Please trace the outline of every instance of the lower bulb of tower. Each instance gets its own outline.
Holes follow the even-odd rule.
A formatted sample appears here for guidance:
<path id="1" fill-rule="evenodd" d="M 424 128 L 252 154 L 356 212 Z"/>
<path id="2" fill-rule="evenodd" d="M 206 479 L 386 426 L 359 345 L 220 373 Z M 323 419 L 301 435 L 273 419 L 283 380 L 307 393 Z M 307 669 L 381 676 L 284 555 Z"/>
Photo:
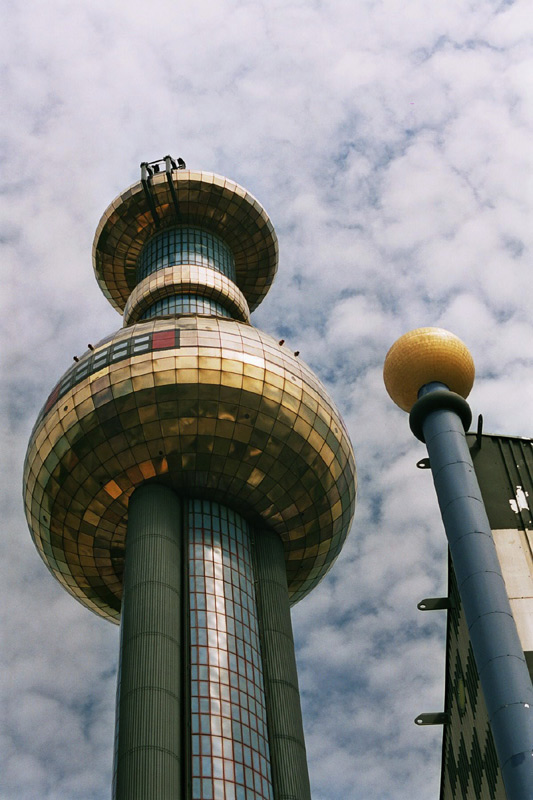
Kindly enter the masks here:
<path id="1" fill-rule="evenodd" d="M 281 347 L 275 339 L 244 323 L 212 317 L 186 316 L 141 322 L 123 329 L 88 351 L 59 381 L 42 409 L 31 437 L 25 464 L 25 507 L 33 538 L 47 566 L 68 590 L 90 609 L 110 619 L 119 620 L 128 500 L 137 486 L 152 479 L 195 497 L 207 497 L 230 506 L 253 522 L 259 521 L 278 532 L 284 543 L 291 603 L 301 599 L 319 582 L 336 558 L 349 531 L 355 503 L 355 467 L 352 448 L 343 423 L 325 389 L 306 364 Z"/>

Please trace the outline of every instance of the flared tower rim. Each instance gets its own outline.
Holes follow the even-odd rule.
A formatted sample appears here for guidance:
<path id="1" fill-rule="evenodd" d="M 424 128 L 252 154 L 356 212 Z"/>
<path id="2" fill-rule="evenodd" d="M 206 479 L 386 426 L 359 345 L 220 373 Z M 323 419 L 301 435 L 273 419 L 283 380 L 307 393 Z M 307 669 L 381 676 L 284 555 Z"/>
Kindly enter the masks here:
<path id="1" fill-rule="evenodd" d="M 235 258 L 236 282 L 248 302 L 250 310 L 254 310 L 265 297 L 276 274 L 278 262 L 278 245 L 276 233 L 268 215 L 257 199 L 237 183 L 215 173 L 189 170 L 173 170 L 171 187 L 166 173 L 155 174 L 150 180 L 149 186 L 156 220 L 142 181 L 137 181 L 117 196 L 102 215 L 95 234 L 93 245 L 93 264 L 96 278 L 104 294 L 114 308 L 122 313 L 129 297 L 136 284 L 136 263 L 144 243 L 160 230 L 177 225 L 195 226 L 211 231 L 221 237 L 231 249 Z"/>

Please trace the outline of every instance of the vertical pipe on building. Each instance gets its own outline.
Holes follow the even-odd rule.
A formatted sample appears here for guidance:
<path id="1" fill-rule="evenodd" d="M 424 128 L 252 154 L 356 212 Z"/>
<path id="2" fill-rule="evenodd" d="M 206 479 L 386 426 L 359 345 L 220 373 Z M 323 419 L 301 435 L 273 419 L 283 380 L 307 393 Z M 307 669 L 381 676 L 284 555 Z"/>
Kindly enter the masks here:
<path id="1" fill-rule="evenodd" d="M 311 799 L 295 657 L 283 545 L 279 536 L 271 531 L 262 529 L 255 532 L 256 567 L 255 571 L 257 602 L 265 687 L 267 718 L 274 796 L 274 800 L 307 800 Z"/>
<path id="2" fill-rule="evenodd" d="M 468 406 L 464 400 L 440 383 L 431 383 L 421 389 L 418 400 L 411 410 L 411 428 L 426 444 L 438 500 L 449 544 L 452 560 L 497 752 L 508 800 L 532 800 L 533 790 L 533 691 L 525 658 L 512 613 L 493 538 L 465 435 L 460 405 Z"/>
<path id="3" fill-rule="evenodd" d="M 180 501 L 171 489 L 158 484 L 145 484 L 135 491 L 129 503 L 121 629 L 121 649 L 117 703 L 114 791 L 114 800 L 178 800 L 183 797 L 181 713 L 181 648 L 182 626 L 181 590 L 182 574 Z"/>

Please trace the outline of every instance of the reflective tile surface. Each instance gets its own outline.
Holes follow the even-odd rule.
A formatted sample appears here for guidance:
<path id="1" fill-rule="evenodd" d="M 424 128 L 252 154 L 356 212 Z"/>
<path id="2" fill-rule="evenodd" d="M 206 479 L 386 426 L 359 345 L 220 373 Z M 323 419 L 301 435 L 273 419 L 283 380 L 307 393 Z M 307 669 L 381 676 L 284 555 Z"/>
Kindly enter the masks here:
<path id="1" fill-rule="evenodd" d="M 212 317 L 183 317 L 142 321 L 105 339 L 73 365 L 53 389 L 32 432 L 25 465 L 25 500 L 27 517 L 34 541 L 47 565 L 68 590 L 89 608 L 110 619 L 119 619 L 128 498 L 137 485 L 153 478 L 168 483 L 180 492 L 220 501 L 234 508 L 253 523 L 266 524 L 278 532 L 284 542 L 291 601 L 296 602 L 319 582 L 338 554 L 350 527 L 355 501 L 355 468 L 352 448 L 342 421 L 327 392 L 309 368 L 271 337 L 242 322 Z"/>

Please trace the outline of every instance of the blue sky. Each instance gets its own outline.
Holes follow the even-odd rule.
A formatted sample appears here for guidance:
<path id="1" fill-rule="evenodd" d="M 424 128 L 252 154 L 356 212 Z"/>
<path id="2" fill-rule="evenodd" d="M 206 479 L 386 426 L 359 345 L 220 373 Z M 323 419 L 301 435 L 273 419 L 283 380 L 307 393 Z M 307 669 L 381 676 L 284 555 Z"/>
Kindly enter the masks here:
<path id="1" fill-rule="evenodd" d="M 104 800 L 110 787 L 118 630 L 81 607 L 50 577 L 32 545 L 22 512 L 21 471 L 28 435 L 42 403 L 75 354 L 121 326 L 121 319 L 100 294 L 90 266 L 92 238 L 101 213 L 117 193 L 138 178 L 138 163 L 168 154 L 184 157 L 190 167 L 228 175 L 256 195 L 272 217 L 280 242 L 280 267 L 274 286 L 252 319 L 260 329 L 287 339 L 328 385 L 348 425 L 356 453 L 361 488 L 353 530 L 330 576 L 293 611 L 314 800 L 437 798 L 440 766 L 440 731 L 415 727 L 416 714 L 443 708 L 444 617 L 415 611 L 419 599 L 446 591 L 446 546 L 429 474 L 414 467 L 425 452 L 409 433 L 407 418 L 388 399 L 381 378 L 384 356 L 396 337 L 416 326 L 438 324 L 458 334 L 472 350 L 478 373 L 470 405 L 485 417 L 485 430 L 530 437 L 533 345 L 531 258 L 533 243 L 533 24 L 529 2 L 348 0 L 293 2 L 226 0 L 71 3 L 14 0 L 3 8 L 1 157 L 2 339 L 2 532 L 0 547 L 2 717 L 0 799 L 5 800 Z"/>

